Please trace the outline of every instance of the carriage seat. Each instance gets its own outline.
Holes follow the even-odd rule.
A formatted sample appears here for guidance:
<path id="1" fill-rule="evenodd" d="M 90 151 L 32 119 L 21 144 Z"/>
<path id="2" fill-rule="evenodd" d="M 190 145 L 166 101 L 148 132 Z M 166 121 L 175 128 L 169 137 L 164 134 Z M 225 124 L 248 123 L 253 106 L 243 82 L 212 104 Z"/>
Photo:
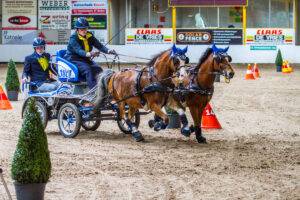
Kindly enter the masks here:
<path id="1" fill-rule="evenodd" d="M 82 81 L 84 80 L 80 77 L 78 69 L 76 65 L 64 59 L 64 55 L 66 54 L 66 50 L 65 49 L 63 50 L 58 50 L 56 53 L 56 54 L 57 74 L 59 81 L 64 82 L 78 83 Z"/>

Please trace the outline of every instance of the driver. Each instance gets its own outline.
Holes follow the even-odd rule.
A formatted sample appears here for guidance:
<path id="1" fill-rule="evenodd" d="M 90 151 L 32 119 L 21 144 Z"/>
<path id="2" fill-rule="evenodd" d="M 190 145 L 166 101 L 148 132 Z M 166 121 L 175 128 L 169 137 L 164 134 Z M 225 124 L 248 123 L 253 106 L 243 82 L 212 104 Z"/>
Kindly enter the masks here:
<path id="1" fill-rule="evenodd" d="M 29 82 L 29 81 L 35 84 L 36 87 L 39 92 L 47 92 L 55 90 L 59 87 L 59 82 L 54 80 L 53 77 L 54 79 L 56 73 L 50 66 L 50 54 L 45 52 L 45 48 L 46 44 L 45 40 L 39 37 L 34 39 L 33 43 L 34 53 L 30 55 L 25 58 L 23 73 L 22 78 L 22 83 Z"/>
<path id="2" fill-rule="evenodd" d="M 101 67 L 96 64 L 91 58 L 99 56 L 99 52 L 92 52 L 93 47 L 97 48 L 100 51 L 107 54 L 116 54 L 115 50 L 110 50 L 100 43 L 98 39 L 96 39 L 92 33 L 88 31 L 89 25 L 88 21 L 83 16 L 77 19 L 75 24 L 76 32 L 71 35 L 67 48 L 66 55 L 63 57 L 67 60 L 73 63 L 78 67 L 79 73 L 82 76 L 86 79 L 89 88 L 92 89 L 97 84 L 96 79 L 97 75 L 103 71 Z"/>

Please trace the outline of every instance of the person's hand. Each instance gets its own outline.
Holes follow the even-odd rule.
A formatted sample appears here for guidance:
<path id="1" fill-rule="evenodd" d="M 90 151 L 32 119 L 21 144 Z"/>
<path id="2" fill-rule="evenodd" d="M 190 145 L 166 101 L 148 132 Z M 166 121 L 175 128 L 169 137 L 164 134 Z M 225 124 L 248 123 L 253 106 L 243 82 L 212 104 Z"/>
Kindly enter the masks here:
<path id="1" fill-rule="evenodd" d="M 93 52 L 89 52 L 91 53 L 91 57 L 97 57 L 101 54 L 100 53 L 99 51 L 95 51 Z"/>
<path id="2" fill-rule="evenodd" d="M 117 55 L 117 52 L 113 49 L 111 50 L 109 50 L 108 53 L 109 54 Z"/>
<path id="3" fill-rule="evenodd" d="M 23 77 L 22 82 L 22 84 L 24 84 L 30 81 L 28 79 L 27 77 Z"/>

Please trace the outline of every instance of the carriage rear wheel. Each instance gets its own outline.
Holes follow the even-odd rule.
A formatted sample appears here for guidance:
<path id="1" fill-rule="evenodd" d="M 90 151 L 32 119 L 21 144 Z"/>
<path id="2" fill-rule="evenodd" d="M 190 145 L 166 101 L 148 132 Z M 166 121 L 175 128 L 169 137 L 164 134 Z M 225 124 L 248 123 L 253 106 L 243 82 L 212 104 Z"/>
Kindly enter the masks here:
<path id="1" fill-rule="evenodd" d="M 100 119 L 96 119 L 98 120 L 86 121 L 82 122 L 82 127 L 87 131 L 93 131 L 97 130 L 101 123 L 101 120 Z"/>
<path id="2" fill-rule="evenodd" d="M 117 123 L 119 128 L 123 133 L 127 134 L 131 134 L 131 131 L 128 126 L 124 119 L 121 119 L 117 118 Z M 138 110 L 132 118 L 131 117 L 131 122 L 135 123 L 137 129 L 139 127 L 140 121 L 140 115 Z M 128 117 L 128 111 L 126 111 L 126 117 Z"/>
<path id="3" fill-rule="evenodd" d="M 40 116 L 42 123 L 44 127 L 44 129 L 46 128 L 48 121 L 48 112 L 45 104 L 37 100 L 36 100 L 35 104 L 38 112 Z M 26 101 L 24 107 L 23 105 L 22 119 L 25 115 L 25 113 L 28 108 L 28 101 Z"/>
<path id="4" fill-rule="evenodd" d="M 60 132 L 64 137 L 69 138 L 73 138 L 77 136 L 80 130 L 82 122 L 81 116 L 79 110 L 76 105 L 75 105 L 71 103 L 65 103 L 60 109 L 58 115 L 58 124 L 60 131 Z"/>

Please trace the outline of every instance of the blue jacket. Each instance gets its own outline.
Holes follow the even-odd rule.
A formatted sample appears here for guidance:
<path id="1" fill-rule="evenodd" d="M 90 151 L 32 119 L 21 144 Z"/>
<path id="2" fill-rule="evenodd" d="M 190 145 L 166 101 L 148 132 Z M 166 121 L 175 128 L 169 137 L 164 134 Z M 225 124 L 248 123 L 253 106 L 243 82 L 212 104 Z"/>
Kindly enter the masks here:
<path id="1" fill-rule="evenodd" d="M 93 47 L 97 48 L 100 52 L 108 53 L 108 49 L 102 44 L 94 36 L 91 32 L 87 32 L 86 38 L 81 36 L 76 32 L 71 35 L 67 48 L 67 51 L 65 56 L 63 57 L 66 59 L 72 62 L 73 61 L 80 61 L 91 62 L 90 58 L 86 57 L 86 53 L 92 51 Z"/>
<path id="2" fill-rule="evenodd" d="M 48 80 L 49 80 L 49 70 L 51 70 L 52 71 L 49 63 L 50 59 L 50 55 L 49 53 L 45 53 L 40 56 L 40 55 L 35 52 L 34 53 L 26 57 L 24 63 L 23 77 L 30 77 L 31 81 L 34 82 L 44 82 Z"/>

